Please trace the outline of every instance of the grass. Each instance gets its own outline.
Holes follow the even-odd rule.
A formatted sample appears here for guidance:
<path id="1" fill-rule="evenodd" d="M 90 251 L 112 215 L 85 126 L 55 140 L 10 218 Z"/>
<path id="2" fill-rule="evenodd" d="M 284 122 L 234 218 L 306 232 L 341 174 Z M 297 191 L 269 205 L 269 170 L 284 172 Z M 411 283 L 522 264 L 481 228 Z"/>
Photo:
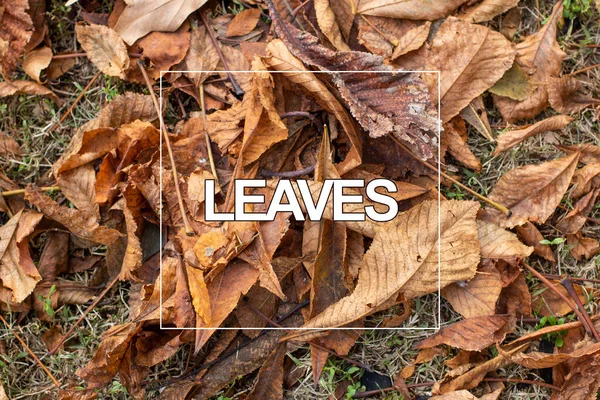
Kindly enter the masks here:
<path id="1" fill-rule="evenodd" d="M 61 107 L 43 98 L 19 96 L 0 100 L 0 130 L 14 137 L 21 144 L 25 155 L 19 159 L 0 157 L 0 169 L 20 186 L 51 179 L 48 175 L 52 164 L 68 144 L 77 127 L 94 118 L 103 105 L 119 94 L 129 89 L 140 92 L 146 89 L 138 85 L 125 84 L 117 79 L 102 77 L 92 87 L 62 126 L 53 132 L 48 131 L 96 73 L 86 58 L 79 58 L 76 66 L 57 81 L 48 84 L 66 103 Z M 119 283 L 89 315 L 77 331 L 77 335 L 66 343 L 67 350 L 42 360 L 62 384 L 83 384 L 73 373 L 91 359 L 104 332 L 114 325 L 127 320 L 130 287 Z M 494 147 L 475 131 L 469 131 L 469 145 L 476 155 L 482 159 L 482 173 L 460 170 L 464 182 L 485 196 L 504 173 L 517 167 L 555 158 L 559 155 L 548 135 L 538 136 L 497 157 L 490 157 Z M 408 330 L 365 331 L 347 357 L 370 365 L 375 371 L 393 377 L 416 357 L 415 345 L 429 335 L 430 331 Z M 55 398 L 56 390 L 48 378 L 18 343 L 8 329 L 0 328 L 0 381 L 11 399 L 39 398 L 46 394 Z M 318 385 L 313 383 L 309 348 L 305 347 L 294 353 L 295 368 L 301 370 L 301 377 L 296 385 L 286 390 L 285 399 L 326 399 L 335 392 L 337 384 L 346 380 L 352 381 L 354 389 L 359 390 L 360 375 L 349 362 L 331 356 Z M 593 8 L 589 15 L 579 20 L 580 28 L 568 25 L 562 30 L 559 40 L 570 56 L 563 64 L 564 74 L 600 63 L 598 52 L 582 46 L 600 41 L 600 29 L 596 22 L 600 16 Z M 42 334 L 53 326 L 61 325 L 64 333 L 84 311 L 85 306 L 65 306 L 56 310 L 51 322 L 40 321 L 33 313 L 23 316 L 11 313 L 8 319 L 38 357 L 42 357 L 47 350 L 41 339 Z M 48 17 L 54 52 L 78 50 L 73 32 L 79 6 L 65 7 L 63 1 L 54 0 L 49 5 Z M 567 273 L 586 278 L 600 279 L 598 260 L 578 262 L 573 259 L 565 242 L 554 246 L 557 263 L 553 265 L 536 259 L 532 264 L 538 270 L 550 273 Z M 583 111 L 563 132 L 553 136 L 563 143 L 600 143 L 600 128 L 593 109 Z M 190 348 L 183 345 L 174 357 L 152 369 L 149 380 L 158 380 L 179 374 L 188 365 Z M 517 35 L 522 37 L 537 31 L 539 21 L 549 14 L 553 2 L 540 2 L 541 10 L 535 10 L 535 0 L 526 2 L 522 10 L 523 22 Z M 410 317 L 405 328 L 418 328 L 437 325 L 437 296 L 432 295 L 418 301 L 419 313 Z M 440 356 L 417 367 L 409 383 L 438 380 L 448 371 Z M 537 386 L 508 384 L 501 399 L 547 399 L 551 393 Z M 599 97 L 595 83 L 600 81 L 600 69 L 594 69 L 576 76 L 582 81 L 583 90 L 593 97 Z M 498 370 L 498 376 L 526 379 L 541 379 L 532 372 L 516 365 Z M 128 399 L 129 395 L 117 380 L 99 393 L 102 399 Z M 221 393 L 220 400 L 239 398 L 252 384 L 251 378 L 232 383 L 238 395 Z M 442 323 L 448 324 L 458 320 L 459 316 L 442 300 Z M 490 120 L 497 134 L 505 127 L 499 115 L 491 109 Z M 455 187 L 444 189 L 448 197 L 469 199 L 470 195 Z M 550 240 L 563 235 L 547 223 L 542 230 L 544 237 Z M 600 236 L 600 226 L 587 224 L 583 231 L 584 236 Z M 94 277 L 86 272 L 69 278 L 85 285 Z M 371 318 L 372 324 L 379 325 L 392 312 L 383 312 Z M 387 393 L 375 398 L 399 400 L 398 393 Z M 519 326 L 516 336 L 532 330 L 531 326 Z M 600 208 L 596 208 L 591 216 L 600 220 Z M 421 388 L 417 393 L 428 394 L 431 388 Z M 554 113 L 548 109 L 537 121 Z M 157 392 L 150 392 L 149 398 L 157 397 Z M 591 304 L 589 312 L 598 312 Z M 497 20 L 489 23 L 497 28 Z"/>

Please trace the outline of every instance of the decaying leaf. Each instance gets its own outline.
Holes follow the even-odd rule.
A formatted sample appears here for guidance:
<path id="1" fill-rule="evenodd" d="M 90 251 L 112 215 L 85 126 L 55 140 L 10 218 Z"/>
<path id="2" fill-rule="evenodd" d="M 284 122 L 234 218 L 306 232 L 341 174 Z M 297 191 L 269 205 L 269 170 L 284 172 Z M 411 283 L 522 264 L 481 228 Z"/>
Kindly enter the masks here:
<path id="1" fill-rule="evenodd" d="M 29 5 L 27 0 L 10 0 L 5 2 L 1 5 L 0 16 L 0 46 L 0 72 L 5 79 L 9 78 L 14 71 L 18 60 L 30 39 L 33 32 L 33 23 L 30 16 L 27 12 Z"/>
<path id="2" fill-rule="evenodd" d="M 459 18 L 469 22 L 476 23 L 488 21 L 501 14 L 517 6 L 519 2 L 518 0 L 483 0 L 483 1 L 472 6 L 466 9 L 464 14 L 459 15 Z"/>
<path id="3" fill-rule="evenodd" d="M 242 36 L 247 34 L 251 32 L 256 26 L 259 21 L 260 15 L 260 10 L 256 8 L 251 8 L 253 9 L 248 9 L 241 12 L 236 15 L 231 22 L 227 30 L 227 36 Z"/>
<path id="4" fill-rule="evenodd" d="M 580 86 L 581 86 L 579 80 L 568 76 L 564 76 L 559 78 L 553 78 L 550 82 L 548 89 L 549 103 L 557 112 L 568 114 L 578 112 L 590 106 L 596 105 L 600 104 L 600 100 L 586 97 L 578 93 Z"/>
<path id="5" fill-rule="evenodd" d="M 537 255 L 544 258 L 549 261 L 554 262 L 556 261 L 554 256 L 552 250 L 549 245 L 540 243 L 544 238 L 543 236 L 535 226 L 535 225 L 530 222 L 527 222 L 524 224 L 516 227 L 517 233 L 519 238 L 527 245 L 533 247 L 533 252 Z"/>
<path id="6" fill-rule="evenodd" d="M 45 47 L 28 52 L 25 56 L 23 62 L 23 69 L 26 73 L 30 77 L 40 83 L 40 75 L 42 70 L 48 67 L 52 59 L 52 51 L 49 47 L 43 46 Z"/>
<path id="7" fill-rule="evenodd" d="M 18 80 L 10 82 L 8 81 L 0 82 L 0 98 L 10 96 L 16 94 L 20 94 L 38 96 L 45 96 L 61 106 L 62 102 L 54 92 L 44 86 L 32 81 Z"/>
<path id="8" fill-rule="evenodd" d="M 397 18 L 402 18 L 414 20 L 433 20 L 446 17 L 459 7 L 466 0 L 436 1 L 429 2 L 425 8 L 420 1 L 414 0 L 366 0 L 359 3 L 356 12 L 360 14 L 386 17 Z"/>

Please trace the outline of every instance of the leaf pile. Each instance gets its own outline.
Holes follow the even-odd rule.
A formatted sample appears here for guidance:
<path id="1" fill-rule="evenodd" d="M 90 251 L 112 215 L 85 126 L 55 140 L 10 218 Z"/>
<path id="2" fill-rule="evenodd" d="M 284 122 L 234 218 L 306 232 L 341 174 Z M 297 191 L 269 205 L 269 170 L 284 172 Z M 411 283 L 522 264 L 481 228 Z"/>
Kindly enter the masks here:
<path id="1" fill-rule="evenodd" d="M 468 143 L 471 134 L 496 144 L 492 155 L 500 156 L 532 137 L 567 127 L 581 111 L 600 103 L 579 93 L 580 81 L 561 72 L 567 54 L 556 39 L 563 22 L 563 1 L 558 1 L 537 32 L 517 39 L 511 28 L 519 1 L 428 1 L 365 0 L 357 3 L 322 0 L 247 2 L 235 15 L 210 9 L 204 0 L 116 0 L 109 15 L 86 11 L 74 30 L 81 50 L 102 74 L 156 89 L 162 78 L 164 107 L 161 111 L 151 95 L 127 92 L 113 98 L 93 119 L 78 127 L 60 158 L 52 167 L 53 191 L 29 184 L 21 194 L 0 196 L 0 274 L 1 310 L 35 315 L 52 323 L 48 309 L 102 298 L 96 285 L 129 284 L 129 321 L 106 330 L 93 358 L 76 374 L 87 385 L 85 390 L 64 386 L 58 398 L 93 398 L 117 376 L 133 398 L 210 398 L 225 388 L 231 396 L 236 378 L 247 375 L 247 399 L 284 399 L 284 388 L 294 387 L 301 377 L 291 368 L 291 353 L 311 351 L 314 379 L 317 383 L 329 357 L 348 357 L 361 334 L 373 326 L 398 327 L 420 316 L 411 307 L 439 292 L 460 318 L 418 344 L 419 355 L 394 378 L 394 388 L 407 396 L 414 367 L 453 347 L 457 352 L 432 388 L 433 399 L 477 399 L 469 391 L 486 382 L 482 399 L 498 399 L 505 385 L 485 380 L 509 364 L 553 369 L 553 399 L 593 399 L 600 385 L 600 347 L 595 326 L 580 301 L 595 309 L 581 282 L 560 285 L 560 276 L 532 278 L 528 261 L 556 261 L 551 244 L 540 231 L 546 223 L 565 236 L 570 253 L 578 260 L 588 260 L 600 252 L 598 239 L 582 235 L 600 196 L 600 147 L 592 143 L 558 147 L 547 159 L 510 170 L 498 179 L 484 202 L 446 197 L 448 183 L 459 179 L 457 164 L 478 172 L 485 168 Z M 402 210 L 392 222 L 334 222 L 331 199 L 327 199 L 323 221 L 303 221 L 290 213 L 280 213 L 272 222 L 206 222 L 205 181 L 217 180 L 216 210 L 229 213 L 234 207 L 233 185 L 237 179 L 267 178 L 267 188 L 253 191 L 271 200 L 278 179 L 305 178 L 316 200 L 326 179 L 391 179 L 399 189 L 392 195 Z M 41 95 L 60 103 L 58 95 L 43 85 L 74 66 L 56 66 L 41 5 L 34 1 L 8 0 L 0 5 L 1 96 Z M 568 315 L 574 311 L 580 320 L 542 328 L 518 338 L 516 333 L 524 318 Z M 170 360 L 182 349 L 190 349 L 190 361 L 180 374 L 158 381 L 151 377 L 155 367 Z M 536 348 L 541 336 L 569 332 L 552 354 Z M 19 157 L 24 152 L 10 135 L 0 134 L 0 155 Z M 508 128 L 495 139 L 487 114 L 495 106 Z M 73 273 L 93 271 L 94 288 L 73 281 Z M 1 190 L 12 191 L 19 187 L 2 173 Z M 550 107 L 559 114 L 529 122 Z M 31 246 L 42 234 L 46 238 L 40 253 Z M 440 161 L 444 178 L 438 187 L 435 167 Z M 499 32 L 488 22 L 500 18 L 506 23 Z M 19 67 L 31 79 L 15 79 Z M 263 212 L 266 206 L 255 203 L 250 211 Z"/>

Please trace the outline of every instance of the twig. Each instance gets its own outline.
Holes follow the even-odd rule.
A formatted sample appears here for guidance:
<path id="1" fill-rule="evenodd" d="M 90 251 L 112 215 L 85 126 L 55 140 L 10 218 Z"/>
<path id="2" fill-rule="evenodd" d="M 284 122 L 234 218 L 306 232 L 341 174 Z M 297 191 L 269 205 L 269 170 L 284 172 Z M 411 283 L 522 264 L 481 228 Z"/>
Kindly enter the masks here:
<path id="1" fill-rule="evenodd" d="M 17 189 L 19 190 L 5 191 L 1 192 L 3 197 L 8 197 L 17 195 L 21 195 L 25 193 L 25 189 Z M 37 189 L 43 192 L 47 192 L 58 191 L 62 189 L 58 186 L 51 186 L 49 187 L 45 187 L 39 188 Z"/>
<path id="2" fill-rule="evenodd" d="M 575 290 L 575 289 L 568 275 L 566 275 L 559 283 L 564 287 L 579 309 L 581 311 L 582 315 L 586 321 L 586 323 L 589 327 L 594 338 L 596 342 L 600 342 L 600 336 L 597 331 L 587 312 Z"/>
<path id="3" fill-rule="evenodd" d="M 244 90 L 242 89 L 234 78 L 230 71 L 224 56 L 215 36 L 211 26 L 208 23 L 205 16 L 202 12 L 198 12 L 202 21 L 205 26 L 210 38 L 213 43 L 214 47 L 215 47 L 229 79 L 234 88 L 235 94 L 238 96 L 244 96 Z"/>
<path id="4" fill-rule="evenodd" d="M 67 340 L 74 330 L 86 317 L 97 305 L 102 299 L 112 288 L 118 280 L 119 275 L 117 275 L 106 287 L 80 317 L 70 328 L 65 335 L 63 335 L 54 348 L 47 353 L 47 355 L 51 355 L 55 354 L 63 343 Z"/>
<path id="5" fill-rule="evenodd" d="M 448 175 L 442 171 L 429 164 L 429 163 L 421 159 L 415 155 L 402 143 L 392 134 L 388 135 L 404 150 L 412 157 L 426 167 L 435 172 L 439 172 L 441 176 L 449 180 L 458 186 L 462 189 L 467 191 L 472 195 L 485 202 L 502 212 L 509 217 L 513 213 L 504 206 L 476 192 Z"/>
<path id="6" fill-rule="evenodd" d="M 271 178 L 275 177 L 284 178 L 295 178 L 304 175 L 308 174 L 314 171 L 316 165 L 312 165 L 305 168 L 299 170 L 293 171 L 277 172 L 264 169 L 260 169 L 260 175 L 266 178 Z"/>
<path id="7" fill-rule="evenodd" d="M 486 382 L 506 382 L 520 384 L 526 384 L 538 386 L 548 388 L 555 390 L 560 390 L 561 388 L 557 386 L 541 381 L 530 380 L 513 378 L 484 378 L 483 381 Z"/>
<path id="8" fill-rule="evenodd" d="M 593 331 L 589 325 L 588 327 L 588 320 L 585 318 L 576 305 L 572 302 L 561 292 L 545 277 L 540 273 L 526 263 L 522 262 L 522 265 L 535 276 L 551 290 L 573 310 L 584 327 L 586 331 L 589 336 L 593 337 Z"/>
<path id="9" fill-rule="evenodd" d="M 584 72 L 600 67 L 600 64 L 595 64 L 591 66 L 589 66 L 584 68 L 573 72 L 567 75 L 568 76 L 573 76 L 578 74 Z"/>
<path id="10" fill-rule="evenodd" d="M 585 278 L 571 277 L 570 276 L 570 280 L 579 282 L 583 282 L 600 283 L 600 279 Z M 563 275 L 543 273 L 541 274 L 545 276 L 546 277 L 552 279 L 561 279 L 565 276 Z"/>
<path id="11" fill-rule="evenodd" d="M 208 125 L 206 113 L 206 108 L 204 94 L 204 84 L 200 84 L 199 88 L 201 108 L 202 112 L 205 137 L 206 147 L 212 174 L 216 181 L 217 187 L 220 186 L 213 155 L 212 150 L 210 139 L 208 131 Z"/>
<path id="12" fill-rule="evenodd" d="M 182 117 L 184 120 L 188 118 L 188 116 L 184 106 L 179 95 L 178 91 L 174 91 L 174 94 L 179 106 L 182 113 Z"/>
<path id="13" fill-rule="evenodd" d="M 64 59 L 73 58 L 86 57 L 87 53 L 83 52 L 81 53 L 76 53 L 60 54 L 54 55 L 53 54 L 52 59 Z M 142 54 L 138 53 L 128 53 L 128 56 L 131 57 L 138 58 L 142 57 Z"/>
<path id="14" fill-rule="evenodd" d="M 0 319 L 4 324 L 17 339 L 24 347 L 29 354 L 31 355 L 38 365 L 39 365 L 52 381 L 54 385 L 58 388 L 61 386 L 57 379 L 53 375 L 27 345 L 26 343 L 16 332 L 0 314 Z"/>
<path id="15" fill-rule="evenodd" d="M 142 74 L 148 88 L 156 110 L 159 120 L 162 132 L 167 148 L 172 170 L 175 189 L 184 226 L 185 231 L 188 236 L 192 236 L 195 234 L 188 220 L 178 181 L 179 180 L 176 168 L 176 164 L 174 158 L 167 130 L 165 126 L 161 110 L 156 97 L 142 60 L 138 60 L 137 64 Z"/>
<path id="16" fill-rule="evenodd" d="M 76 106 L 86 93 L 88 90 L 98 78 L 101 74 L 101 71 L 98 71 L 96 74 L 84 88 L 65 113 L 61 117 L 58 122 L 51 127 L 48 132 L 50 133 L 57 129 L 66 119 L 72 112 Z"/>
<path id="17" fill-rule="evenodd" d="M 301 111 L 290 111 L 292 112 L 287 112 L 281 115 L 280 116 L 281 119 L 292 117 L 304 117 L 309 119 L 314 122 L 316 120 L 315 116 L 310 113 Z"/>

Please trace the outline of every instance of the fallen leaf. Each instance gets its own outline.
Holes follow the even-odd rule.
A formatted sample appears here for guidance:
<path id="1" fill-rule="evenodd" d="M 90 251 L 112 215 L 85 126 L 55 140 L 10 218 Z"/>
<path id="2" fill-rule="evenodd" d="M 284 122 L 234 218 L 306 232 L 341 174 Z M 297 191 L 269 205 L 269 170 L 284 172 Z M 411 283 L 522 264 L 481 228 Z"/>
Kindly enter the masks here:
<path id="1" fill-rule="evenodd" d="M 597 353 L 583 358 L 577 361 L 569 372 L 560 390 L 553 393 L 556 394 L 556 400 L 592 400 L 600 388 L 600 378 L 598 377 L 597 370 L 600 363 L 600 357 Z"/>
<path id="2" fill-rule="evenodd" d="M 459 115 L 472 126 L 484 137 L 490 141 L 496 141 L 492 135 L 492 130 L 490 126 L 486 110 L 481 96 L 477 96 L 467 107 L 460 111 Z"/>
<path id="3" fill-rule="evenodd" d="M 113 28 L 127 44 L 131 46 L 140 38 L 153 31 L 170 32 L 176 31 L 190 14 L 201 7 L 207 0 L 194 0 L 190 1 L 182 0 L 139 0 L 141 1 L 130 2 L 120 15 L 116 24 Z"/>
<path id="4" fill-rule="evenodd" d="M 525 73 L 517 63 L 514 63 L 512 67 L 489 89 L 490 92 L 499 96 L 504 96 L 514 100 L 521 101 L 525 100 L 531 95 L 532 89 L 532 85 L 527 74 Z"/>
<path id="5" fill-rule="evenodd" d="M 518 237 L 522 240 L 525 244 L 534 248 L 533 253 L 551 262 L 556 262 L 554 255 L 550 246 L 549 245 L 540 243 L 544 238 L 537 228 L 531 222 L 527 222 L 522 225 L 516 227 Z"/>
<path id="6" fill-rule="evenodd" d="M 57 182 L 66 198 L 79 210 L 86 214 L 93 216 L 99 219 L 100 216 L 98 204 L 94 202 L 95 194 L 96 173 L 92 164 L 88 163 L 67 171 L 57 176 Z"/>
<path id="7" fill-rule="evenodd" d="M 443 328 L 435 334 L 427 338 L 418 344 L 417 348 L 420 349 L 438 346 L 444 344 L 456 348 L 472 351 L 480 351 L 494 344 L 501 343 L 508 333 L 512 332 L 515 328 L 515 318 L 509 315 L 489 315 L 491 316 L 475 317 L 466 319 L 447 326 Z"/>
<path id="8" fill-rule="evenodd" d="M 440 115 L 442 122 L 446 122 L 455 116 L 473 100 L 497 82 L 512 65 L 515 55 L 514 47 L 500 34 L 480 25 L 475 25 L 450 17 L 441 26 L 432 43 L 425 70 L 440 70 L 440 94 L 441 108 Z"/>
<path id="9" fill-rule="evenodd" d="M 452 308 L 466 318 L 489 316 L 495 314 L 496 304 L 502 290 L 502 283 L 499 272 L 493 266 L 485 266 L 478 270 L 474 278 L 466 282 L 462 282 L 454 283 L 442 289 L 442 294 L 452 306 Z"/>
<path id="10" fill-rule="evenodd" d="M 586 97 L 578 93 L 580 86 L 581 86 L 580 81 L 575 78 L 567 76 L 563 76 L 563 77 L 551 79 L 548 88 L 548 92 L 549 102 L 552 108 L 561 113 L 568 114 L 579 112 L 588 107 L 600 104 L 600 100 Z"/>
<path id="11" fill-rule="evenodd" d="M 571 253 L 575 259 L 580 260 L 587 260 L 591 258 L 600 252 L 600 244 L 597 240 L 593 238 L 584 237 L 580 234 L 582 233 L 578 233 L 574 235 L 567 235 L 567 245 L 572 246 Z"/>
<path id="12" fill-rule="evenodd" d="M 551 131 L 562 130 L 567 125 L 574 120 L 573 118 L 565 115 L 556 115 L 537 122 L 525 128 L 518 129 L 507 131 L 497 137 L 497 141 L 498 145 L 494 151 L 493 155 L 497 155 L 517 145 L 526 139 L 544 132 Z"/>
<path id="13" fill-rule="evenodd" d="M 445 124 L 442 133 L 441 140 L 442 146 L 447 145 L 449 153 L 458 161 L 467 167 L 476 171 L 481 171 L 481 162 L 471 151 L 465 140 L 467 135 L 465 123 L 459 116 L 452 119 L 452 120 Z"/>
<path id="14" fill-rule="evenodd" d="M 519 7 L 515 7 L 508 11 L 502 19 L 502 25 L 500 31 L 507 39 L 512 40 L 519 28 L 521 23 L 521 12 Z"/>
<path id="15" fill-rule="evenodd" d="M 211 39 L 207 31 L 205 26 L 201 25 L 192 30 L 191 36 L 191 40 L 187 54 L 184 59 L 185 69 L 189 71 L 203 71 L 201 72 L 188 72 L 184 74 L 198 86 L 203 83 L 208 76 L 208 71 L 215 70 L 220 60 L 218 52 Z"/>
<path id="16" fill-rule="evenodd" d="M 489 259 L 502 260 L 514 263 L 529 256 L 533 252 L 533 248 L 525 245 L 519 241 L 514 233 L 507 231 L 493 223 L 482 221 L 477 221 L 478 236 L 481 246 L 481 257 Z"/>
<path id="17" fill-rule="evenodd" d="M 0 14 L 0 26 L 3 26 L 0 30 L 0 72 L 6 80 L 14 73 L 17 63 L 32 35 L 34 26 L 30 16 L 27 12 L 29 5 L 27 0 L 8 0 L 3 2 Z"/>
<path id="18" fill-rule="evenodd" d="M 552 354 L 536 351 L 525 353 L 517 353 L 510 356 L 511 361 L 527 368 L 535 369 L 544 368 L 550 368 L 567 361 L 580 359 L 590 355 L 598 354 L 600 351 L 600 343 L 591 343 L 571 352 L 556 353 Z M 502 347 L 498 351 L 503 352 Z"/>
<path id="19" fill-rule="evenodd" d="M 600 189 L 595 189 L 579 199 L 572 209 L 556 226 L 559 230 L 567 234 L 574 234 L 581 230 L 586 222 L 588 216 L 596 205 L 596 199 L 600 193 Z"/>
<path id="20" fill-rule="evenodd" d="M 458 17 L 468 22 L 476 23 L 488 21 L 501 14 L 515 7 L 519 4 L 519 0 L 483 0 L 483 1 L 467 8 L 464 14 L 460 14 Z"/>
<path id="21" fill-rule="evenodd" d="M 41 71 L 47 68 L 52 60 L 52 50 L 48 47 L 45 46 L 39 49 L 33 50 L 27 53 L 24 58 L 22 67 L 26 74 L 36 81 L 37 83 L 41 83 L 40 78 Z"/>
<path id="22" fill-rule="evenodd" d="M 367 0 L 359 2 L 356 13 L 360 14 L 377 16 L 395 18 L 402 18 L 414 20 L 434 20 L 446 17 L 459 7 L 459 6 L 467 1 L 465 0 L 435 1 L 429 2 L 426 7 L 419 0 Z"/>
<path id="23" fill-rule="evenodd" d="M 341 51 L 348 51 L 352 50 L 344 40 L 336 19 L 336 16 L 330 5 L 331 1 L 329 0 L 315 0 L 314 3 L 315 12 L 318 24 L 322 32 L 335 47 L 337 49 Z"/>
<path id="24" fill-rule="evenodd" d="M 248 400 L 279 399 L 283 399 L 283 386 L 284 372 L 283 363 L 286 355 L 287 347 L 287 343 L 283 342 L 278 344 L 271 354 L 259 370 L 256 382 L 253 388 L 247 397 Z"/>
<path id="25" fill-rule="evenodd" d="M 545 285 L 539 284 L 533 291 L 534 295 L 532 297 L 532 307 L 533 311 L 538 313 L 543 316 L 552 316 L 550 315 L 563 316 L 573 311 L 569 305 L 559 296 L 552 290 Z M 550 281 L 556 290 L 563 294 L 566 298 L 571 299 L 565 288 L 557 281 Z M 583 304 L 587 303 L 581 285 L 574 284 L 575 290 Z"/>
<path id="26" fill-rule="evenodd" d="M 117 33 L 113 30 L 105 26 L 99 25 L 91 25 L 87 26 L 79 24 L 76 27 L 77 40 L 85 51 L 88 57 L 96 67 L 104 73 L 110 76 L 119 77 L 123 80 L 126 76 L 126 71 L 129 67 L 130 63 L 127 48 Z"/>
<path id="27" fill-rule="evenodd" d="M 378 232 L 364 258 L 355 290 L 351 295 L 330 306 L 305 324 L 305 328 L 344 326 L 376 311 L 400 291 L 409 293 L 434 291 L 438 289 L 438 267 L 442 270 L 442 287 L 452 282 L 472 277 L 475 267 L 479 260 L 479 244 L 476 236 L 474 217 L 478 207 L 477 203 L 464 201 L 460 202 L 450 201 L 441 203 L 441 242 L 438 241 L 437 201 L 426 201 L 384 225 Z M 442 261 L 438 266 L 438 253 Z M 438 252 L 438 243 L 441 247 L 441 253 Z"/>
<path id="28" fill-rule="evenodd" d="M 19 144 L 11 137 L 1 132 L 0 133 L 0 155 L 11 157 L 12 156 L 22 156 L 23 152 Z"/>
<path id="29" fill-rule="evenodd" d="M 540 164 L 523 166 L 512 170 L 503 175 L 492 190 L 489 199 L 504 205 L 511 211 L 511 216 L 507 217 L 498 210 L 489 208 L 485 210 L 500 226 L 512 228 L 517 225 L 521 225 L 528 221 L 538 223 L 544 223 L 559 204 L 567 189 L 577 165 L 579 157 L 579 152 L 573 152 L 567 156 Z"/>
<path id="30" fill-rule="evenodd" d="M 46 69 L 46 76 L 48 80 L 56 80 L 64 74 L 72 69 L 77 63 L 77 59 L 73 57 L 74 58 L 53 58 L 50 63 Z"/>
<path id="31" fill-rule="evenodd" d="M 242 11 L 235 16 L 229 25 L 227 31 L 226 35 L 230 37 L 241 36 L 245 35 L 251 32 L 255 28 L 259 21 L 261 13 L 258 8 L 251 8 Z"/>
<path id="32" fill-rule="evenodd" d="M 529 77 L 534 86 L 531 95 L 523 101 L 518 101 L 507 97 L 495 96 L 495 102 L 504 119 L 511 123 L 523 118 L 533 118 L 548 106 L 548 93 L 547 84 L 560 73 L 562 61 L 568 56 L 561 49 L 556 39 L 557 25 L 563 13 L 563 3 L 558 1 L 554 7 L 551 16 L 537 33 L 527 37 L 522 42 L 517 44 L 517 53 L 515 61 Z"/>
<path id="33" fill-rule="evenodd" d="M 572 194 L 573 198 L 579 198 L 590 192 L 592 189 L 592 187 L 596 187 L 600 186 L 598 181 L 598 177 L 600 174 L 600 162 L 594 162 L 588 164 L 581 168 L 575 171 L 572 182 L 573 186 Z M 581 159 L 586 157 L 583 153 Z"/>
<path id="34" fill-rule="evenodd" d="M 20 94 L 38 96 L 45 96 L 59 105 L 63 105 L 61 101 L 54 92 L 40 84 L 31 81 L 19 80 L 10 82 L 8 81 L 0 82 L 0 98 L 10 96 L 16 94 Z"/>

